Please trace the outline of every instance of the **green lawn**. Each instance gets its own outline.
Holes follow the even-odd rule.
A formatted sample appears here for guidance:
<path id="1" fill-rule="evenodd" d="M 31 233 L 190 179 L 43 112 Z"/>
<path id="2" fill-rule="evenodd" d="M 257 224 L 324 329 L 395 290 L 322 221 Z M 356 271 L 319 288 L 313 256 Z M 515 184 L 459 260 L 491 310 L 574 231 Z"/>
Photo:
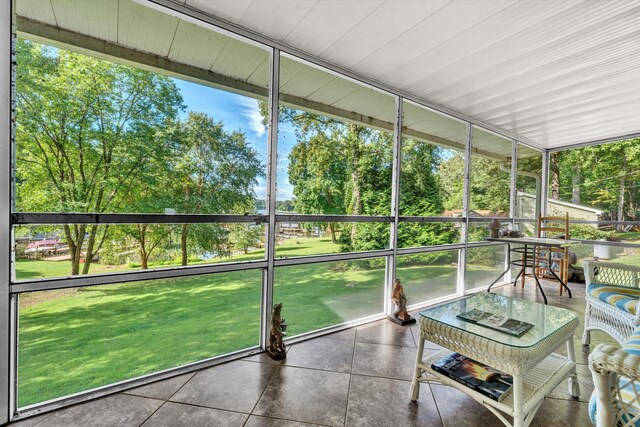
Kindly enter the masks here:
<path id="1" fill-rule="evenodd" d="M 262 271 L 254 270 L 67 290 L 37 293 L 21 298 L 19 340 L 19 406 L 24 406 L 245 348 L 258 345 Z M 346 263 L 322 263 L 283 267 L 276 269 L 274 301 L 284 303 L 283 316 L 289 324 L 290 336 L 382 312 L 383 300 L 384 268 L 368 269 L 350 269 Z M 411 303 L 416 301 L 411 298 L 446 295 L 455 292 L 455 267 L 450 265 L 400 267 L 399 272 Z M 327 253 L 338 246 L 316 238 L 317 247 L 313 247 L 313 242 L 287 242 L 282 248 L 292 247 L 296 254 Z M 52 264 L 57 268 L 57 264 L 44 261 L 19 262 L 22 274 L 51 275 L 53 270 L 43 270 Z M 476 268 L 478 274 L 491 275 L 491 271 Z M 236 259 L 246 259 L 257 254 L 240 255 Z"/>

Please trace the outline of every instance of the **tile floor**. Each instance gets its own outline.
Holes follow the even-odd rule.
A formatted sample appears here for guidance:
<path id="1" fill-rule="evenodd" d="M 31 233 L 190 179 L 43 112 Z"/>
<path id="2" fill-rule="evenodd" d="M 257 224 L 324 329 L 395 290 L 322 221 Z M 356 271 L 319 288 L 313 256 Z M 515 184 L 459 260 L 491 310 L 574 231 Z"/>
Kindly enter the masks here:
<path id="1" fill-rule="evenodd" d="M 276 362 L 261 354 L 145 386 L 18 422 L 15 426 L 222 426 L 279 426 L 286 427 L 315 425 L 332 426 L 503 426 L 492 413 L 459 391 L 436 383 L 423 384 L 418 402 L 413 404 L 408 397 L 419 331 L 418 326 L 400 327 L 388 321 L 380 321 L 319 338 L 292 345 L 285 361 Z M 577 335 L 575 341 L 581 392 L 579 401 L 570 397 L 563 382 L 544 403 L 532 423 L 535 427 L 570 426 L 588 426 L 587 402 L 593 388 L 587 362 L 589 347 L 583 347 Z M 549 303 L 573 310 L 584 318 L 584 285 L 570 284 L 574 298 L 558 295 L 557 283 L 544 284 Z M 525 288 L 508 286 L 495 289 L 499 292 L 527 299 L 542 301 L 534 285 L 528 282 Z M 605 333 L 592 333 L 591 349 L 598 343 L 611 340 Z M 424 351 L 435 351 L 439 346 L 427 343 Z M 582 321 L 577 333 L 582 331 Z"/>

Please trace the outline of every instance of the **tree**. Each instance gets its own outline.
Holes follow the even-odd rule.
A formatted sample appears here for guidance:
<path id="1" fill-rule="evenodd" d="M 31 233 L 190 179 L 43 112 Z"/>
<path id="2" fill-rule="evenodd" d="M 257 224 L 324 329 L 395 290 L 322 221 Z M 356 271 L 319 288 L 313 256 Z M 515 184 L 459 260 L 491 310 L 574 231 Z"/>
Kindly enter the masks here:
<path id="1" fill-rule="evenodd" d="M 62 50 L 54 50 L 33 42 L 17 40 L 17 121 L 17 210 L 22 211 L 86 212 L 115 212 L 124 210 L 123 196 L 131 193 L 133 188 L 146 181 L 150 171 L 145 166 L 153 160 L 168 155 L 172 146 L 165 133 L 166 126 L 175 122 L 182 100 L 178 89 L 171 79 L 148 72 L 100 60 L 83 55 Z M 79 274 L 82 251 L 86 253 L 82 274 L 88 274 L 91 262 L 100 249 L 108 235 L 109 226 L 76 224 L 63 226 L 71 257 L 71 275 Z"/>
<path id="2" fill-rule="evenodd" d="M 315 214 L 390 215 L 391 183 L 391 159 L 392 135 L 355 124 L 340 122 L 331 118 L 284 107 L 281 111 L 281 119 L 294 125 L 298 139 L 289 156 L 289 181 L 294 186 L 295 210 L 301 213 Z M 343 251 L 378 249 L 388 244 L 388 226 L 381 224 L 351 223 L 349 233 L 342 229 L 340 242 Z M 328 223 L 333 242 L 336 242 L 336 224 Z"/>
<path id="3" fill-rule="evenodd" d="M 441 216 L 444 210 L 444 201 L 445 193 L 438 173 L 441 169 L 443 149 L 434 145 L 411 139 L 403 139 L 400 184 L 400 214 L 406 216 Z M 399 226 L 398 233 L 398 247 L 419 246 L 454 243 L 456 238 L 456 230 L 454 224 L 444 224 L 434 223 L 430 224 L 410 223 L 404 223 Z"/>
<path id="4" fill-rule="evenodd" d="M 316 134 L 307 141 L 300 141 L 293 147 L 289 157 L 289 165 L 288 170 L 289 182 L 293 185 L 294 203 L 294 209 L 298 212 L 305 214 L 346 214 L 344 191 L 345 187 L 347 165 L 345 157 L 335 156 L 334 150 L 337 144 L 338 134 L 336 128 L 330 137 L 323 132 Z M 329 223 L 329 229 L 331 234 L 332 242 L 336 242 L 336 233 L 335 224 Z"/>
<path id="5" fill-rule="evenodd" d="M 636 139 L 580 148 L 557 153 L 559 199 L 602 209 L 606 218 L 620 221 L 639 218 L 638 205 L 639 201 L 637 188 L 640 175 L 640 140 Z"/>
<path id="6" fill-rule="evenodd" d="M 262 228 L 253 224 L 236 224 L 231 227 L 229 238 L 235 248 L 243 251 L 244 254 L 247 254 L 250 247 L 254 247 L 260 240 L 263 235 L 263 231 Z"/>
<path id="7" fill-rule="evenodd" d="M 190 112 L 183 126 L 181 140 L 181 155 L 177 160 L 175 177 L 173 186 L 178 210 L 183 213 L 199 214 L 204 213 L 243 213 L 252 212 L 255 208 L 255 196 L 253 188 L 257 183 L 257 178 L 264 175 L 264 167 L 256 151 L 247 143 L 244 133 L 236 132 L 226 133 L 222 122 L 217 122 L 205 113 Z M 191 246 L 195 251 L 207 252 L 226 253 L 226 232 L 216 225 L 208 224 L 198 227 L 196 238 L 191 241 Z M 181 265 L 188 265 L 189 230 L 195 226 L 183 223 L 181 231 Z"/>

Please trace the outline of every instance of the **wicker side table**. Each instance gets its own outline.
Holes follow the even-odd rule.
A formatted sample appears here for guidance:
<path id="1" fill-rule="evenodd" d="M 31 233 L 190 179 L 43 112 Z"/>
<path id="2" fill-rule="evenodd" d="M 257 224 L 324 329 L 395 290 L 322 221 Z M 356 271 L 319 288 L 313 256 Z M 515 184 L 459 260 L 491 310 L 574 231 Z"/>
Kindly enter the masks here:
<path id="1" fill-rule="evenodd" d="M 539 319 L 539 324 L 525 335 L 532 334 L 533 338 L 529 337 L 529 341 L 535 343 L 530 346 L 519 346 L 513 344 L 521 344 L 520 339 L 506 335 L 504 340 L 496 340 L 450 324 L 455 322 L 443 321 L 424 316 L 424 310 L 420 316 L 420 338 L 418 346 L 415 369 L 410 394 L 411 400 L 416 401 L 419 396 L 420 382 L 437 381 L 443 384 L 452 386 L 465 393 L 489 409 L 507 426 L 522 427 L 528 426 L 547 395 L 565 379 L 569 378 L 569 392 L 575 397 L 579 397 L 579 388 L 576 375 L 573 337 L 579 322 L 577 316 L 568 316 L 562 325 L 546 332 L 544 325 L 544 319 Z M 513 376 L 513 386 L 511 392 L 500 402 L 491 399 L 431 369 L 431 364 L 452 353 L 456 352 L 493 367 Z M 446 348 L 423 359 L 424 344 L 427 339 Z M 552 353 L 566 343 L 568 357 Z M 509 422 L 505 415 L 513 417 L 513 423 Z M 471 325 L 481 331 L 483 327 L 478 325 Z M 495 334 L 484 334 L 494 338 Z M 493 295 L 499 298 L 509 298 L 500 296 Z M 559 308 L 551 307 L 556 310 L 564 310 Z"/>

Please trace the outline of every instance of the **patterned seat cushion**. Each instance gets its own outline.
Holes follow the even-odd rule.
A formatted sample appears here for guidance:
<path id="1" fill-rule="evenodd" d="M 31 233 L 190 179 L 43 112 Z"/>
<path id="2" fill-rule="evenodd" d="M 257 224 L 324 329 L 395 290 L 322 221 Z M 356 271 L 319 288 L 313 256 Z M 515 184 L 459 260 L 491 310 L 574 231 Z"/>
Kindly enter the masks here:
<path id="1" fill-rule="evenodd" d="M 638 300 L 640 297 L 640 289 L 622 286 L 618 286 L 605 284 L 590 283 L 587 288 L 587 293 L 593 297 L 607 303 L 615 306 L 620 309 L 628 312 L 634 315 L 636 314 Z"/>
<path id="2" fill-rule="evenodd" d="M 640 328 L 636 328 L 632 334 L 622 347 L 624 351 L 631 354 L 640 356 Z"/>

